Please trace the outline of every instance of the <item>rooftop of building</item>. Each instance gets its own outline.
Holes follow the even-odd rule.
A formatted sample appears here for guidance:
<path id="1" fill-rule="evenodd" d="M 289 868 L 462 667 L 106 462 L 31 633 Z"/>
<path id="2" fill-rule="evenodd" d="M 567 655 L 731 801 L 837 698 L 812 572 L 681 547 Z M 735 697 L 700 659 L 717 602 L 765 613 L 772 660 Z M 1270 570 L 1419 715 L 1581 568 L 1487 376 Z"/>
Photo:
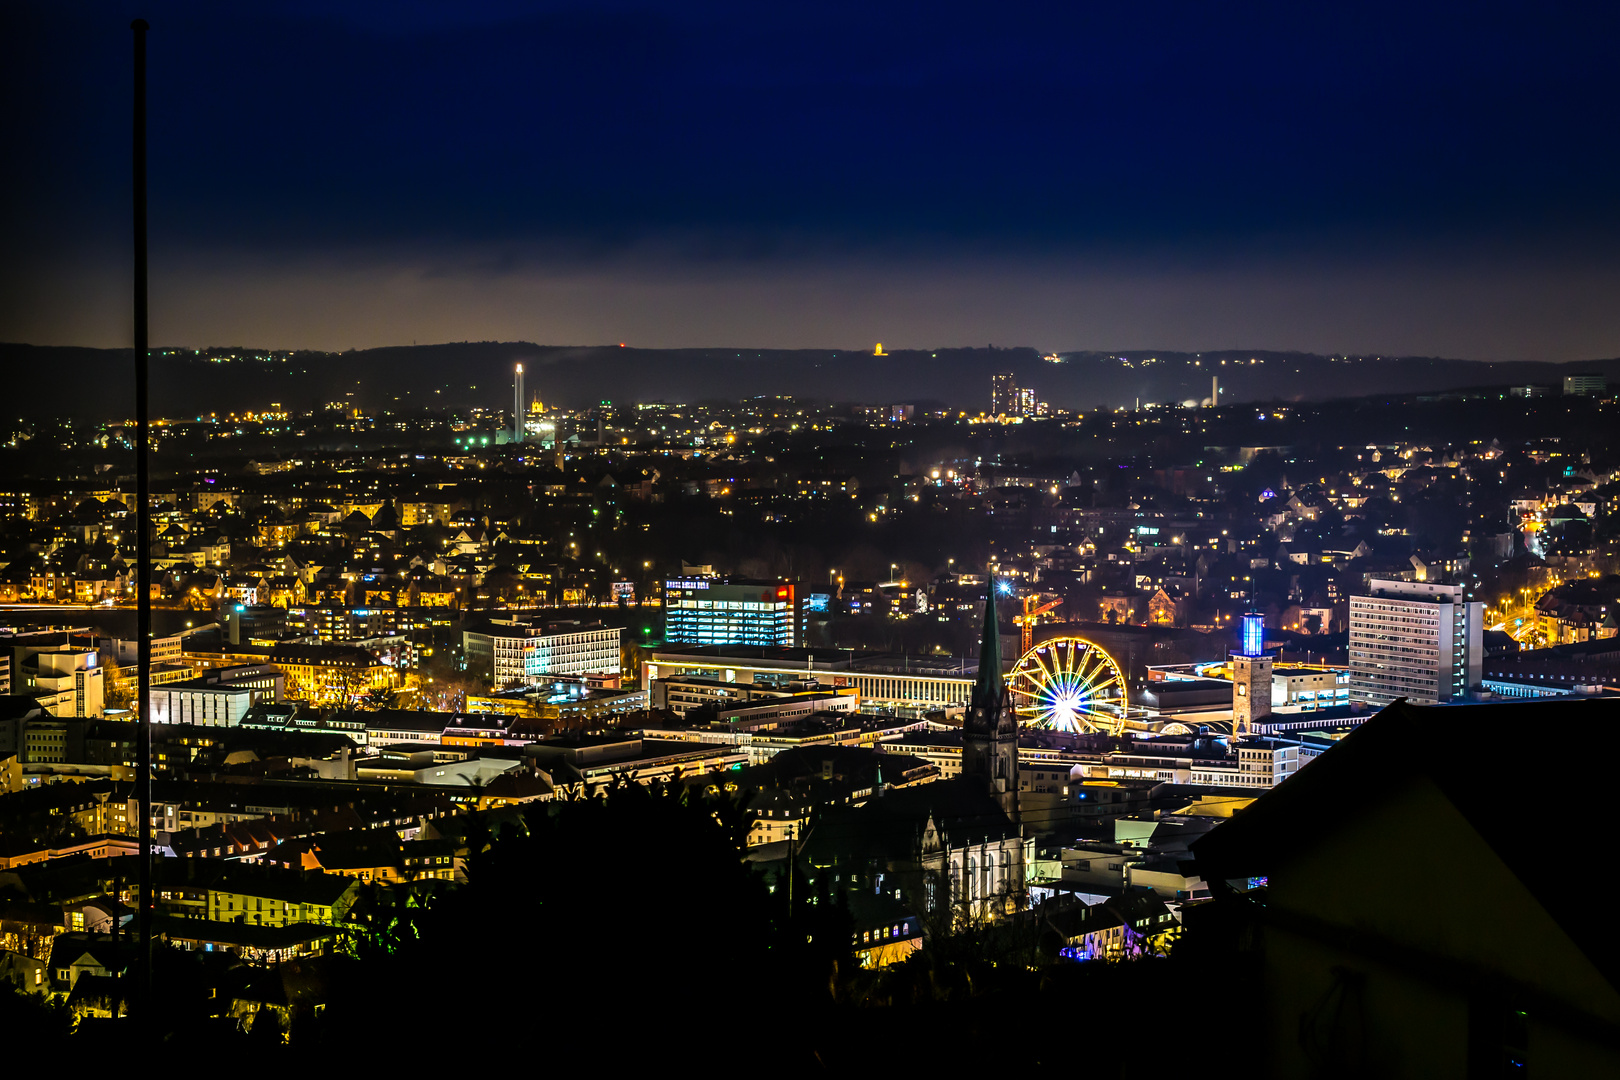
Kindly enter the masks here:
<path id="1" fill-rule="evenodd" d="M 1273 711 L 1265 717 L 1254 720 L 1254 729 L 1263 735 L 1281 731 L 1308 731 L 1319 730 L 1325 732 L 1342 731 L 1360 724 L 1372 716 L 1376 710 L 1360 703 L 1351 703 L 1295 712 Z"/>
<path id="2" fill-rule="evenodd" d="M 1459 584 L 1435 582 L 1416 582 L 1374 578 L 1368 582 L 1366 593 L 1356 594 L 1363 598 L 1373 598 L 1442 603 L 1456 602 L 1463 599 L 1464 587 Z"/>
<path id="3" fill-rule="evenodd" d="M 285 950 L 327 939 L 343 933 L 339 927 L 303 922 L 279 926 L 267 926 L 164 915 L 153 917 L 153 933 L 171 941 L 190 942 L 212 946 L 253 948 L 265 950 Z"/>
<path id="4" fill-rule="evenodd" d="M 439 732 L 455 720 L 458 714 L 452 713 L 391 709 L 372 710 L 340 714 L 336 714 L 363 721 L 369 730 L 399 730 L 425 732 Z M 487 714 L 477 714 L 482 719 L 491 719 Z"/>
<path id="5" fill-rule="evenodd" d="M 205 675 L 200 677 L 167 683 L 154 687 L 154 691 L 203 691 L 215 693 L 251 695 L 260 691 L 255 688 L 219 678 Z"/>
<path id="6" fill-rule="evenodd" d="M 560 783 L 576 778 L 568 775 L 567 770 L 608 767 L 619 768 L 638 763 L 644 767 L 667 761 L 702 759 L 714 755 L 740 755 L 739 748 L 725 743 L 668 739 L 635 735 L 617 737 L 606 736 L 565 735 L 534 742 L 524 748 L 525 756 L 535 761 L 548 772 L 554 772 L 560 764 L 565 772 L 555 775 Z"/>
<path id="7" fill-rule="evenodd" d="M 818 648 L 814 649 L 771 646 L 666 644 L 653 651 L 653 662 L 710 659 L 751 666 L 813 670 L 845 670 L 854 659 L 883 655 L 835 648 Z"/>
<path id="8" fill-rule="evenodd" d="M 278 663 L 325 664 L 372 667 L 381 665 L 381 661 L 373 654 L 368 651 L 351 646 L 335 644 L 319 645 L 297 644 L 280 644 L 268 650 L 272 660 Z"/>
<path id="9" fill-rule="evenodd" d="M 1398 702 L 1385 708 L 1295 777 L 1261 795 L 1252 806 L 1196 843 L 1192 850 L 1206 878 L 1230 880 L 1283 874 L 1288 864 L 1336 832 L 1356 828 L 1357 809 L 1404 797 L 1415 783 L 1431 784 L 1610 982 L 1620 978 L 1620 934 L 1612 920 L 1593 917 L 1591 892 L 1571 887 L 1566 876 L 1546 873 L 1545 816 L 1526 812 L 1520 801 L 1502 796 L 1500 748 L 1522 742 L 1527 732 L 1606 729 L 1620 718 L 1620 701 L 1536 701 L 1468 706 L 1467 718 L 1459 718 L 1456 707 L 1420 707 Z M 1571 821 L 1603 821 L 1609 815 L 1612 798 L 1605 784 L 1575 783 L 1561 786 L 1558 814 Z M 1416 746 L 1444 746 L 1444 752 L 1411 753 Z M 1455 738 L 1460 723 L 1467 725 L 1468 738 Z"/>
<path id="10" fill-rule="evenodd" d="M 864 726 L 858 719 L 847 714 L 822 712 L 785 721 L 756 733 L 754 742 L 768 742 L 772 740 L 794 741 L 824 737 L 840 733 L 852 733 L 864 730 Z M 717 727 L 731 727 L 724 720 L 715 722 Z"/>
<path id="11" fill-rule="evenodd" d="M 599 620 L 560 616 L 550 617 L 530 615 L 526 617 L 515 615 L 511 617 L 489 617 L 466 627 L 464 632 L 493 636 L 550 636 L 573 633 L 593 632 L 612 629 Z"/>

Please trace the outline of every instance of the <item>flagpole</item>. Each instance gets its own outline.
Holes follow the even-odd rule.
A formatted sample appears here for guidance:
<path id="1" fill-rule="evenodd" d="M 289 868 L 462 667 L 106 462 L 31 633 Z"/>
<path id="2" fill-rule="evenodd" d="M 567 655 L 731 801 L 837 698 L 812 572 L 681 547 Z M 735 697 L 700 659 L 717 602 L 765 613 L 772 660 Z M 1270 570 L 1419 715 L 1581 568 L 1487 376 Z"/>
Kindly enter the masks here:
<path id="1" fill-rule="evenodd" d="M 146 35 L 150 25 L 143 18 L 132 21 L 134 60 L 132 175 L 133 182 L 134 312 L 134 356 L 136 401 L 137 635 L 137 762 L 135 785 L 138 807 L 139 873 L 132 1003 L 137 1021 L 146 1026 L 151 1021 L 151 952 L 152 886 L 150 689 L 152 620 L 151 607 L 151 522 L 149 460 L 149 350 L 147 257 Z"/>

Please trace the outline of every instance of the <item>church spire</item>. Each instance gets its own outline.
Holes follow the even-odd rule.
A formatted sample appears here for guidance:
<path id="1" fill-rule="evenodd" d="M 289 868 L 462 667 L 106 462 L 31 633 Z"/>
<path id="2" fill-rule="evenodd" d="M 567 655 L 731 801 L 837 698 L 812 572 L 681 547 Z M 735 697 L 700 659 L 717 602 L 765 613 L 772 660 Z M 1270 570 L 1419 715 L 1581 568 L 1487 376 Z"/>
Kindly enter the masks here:
<path id="1" fill-rule="evenodd" d="M 992 573 L 987 575 L 988 582 L 983 619 L 979 664 L 977 678 L 971 697 L 971 714 L 974 719 L 984 718 L 993 727 L 1004 696 L 1003 670 L 998 618 L 996 604 L 996 580 Z"/>
<path id="2" fill-rule="evenodd" d="M 994 576 L 990 574 L 987 589 L 978 672 L 963 727 L 963 776 L 983 782 L 991 795 L 1015 822 L 1018 815 L 1017 719 L 1004 682 Z"/>

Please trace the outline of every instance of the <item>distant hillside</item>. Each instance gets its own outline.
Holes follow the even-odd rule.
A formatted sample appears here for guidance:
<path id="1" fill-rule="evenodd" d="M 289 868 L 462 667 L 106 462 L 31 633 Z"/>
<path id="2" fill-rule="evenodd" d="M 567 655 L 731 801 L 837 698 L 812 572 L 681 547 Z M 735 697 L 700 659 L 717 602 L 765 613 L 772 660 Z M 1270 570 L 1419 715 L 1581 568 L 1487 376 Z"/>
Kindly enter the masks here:
<path id="1" fill-rule="evenodd" d="M 683 401 L 775 395 L 865 403 L 936 401 L 974 413 L 989 407 L 990 375 L 1007 370 L 1056 407 L 1072 409 L 1206 398 L 1212 373 L 1221 376 L 1222 403 L 1413 393 L 1530 382 L 1557 387 L 1569 371 L 1598 371 L 1620 384 L 1620 358 L 1567 364 L 1496 363 L 1430 358 L 1330 358 L 1310 354 L 1227 351 L 1194 354 L 1147 350 L 1117 354 L 1072 351 L 1053 364 L 1029 348 L 971 348 L 897 352 L 880 358 L 865 350 L 630 349 L 484 342 L 382 348 L 344 353 L 275 353 L 251 349 L 213 349 L 206 355 L 170 352 L 154 359 L 154 414 L 172 416 L 266 408 L 274 404 L 299 411 L 333 401 L 357 403 L 366 408 L 426 405 L 507 407 L 513 363 L 525 363 L 528 391 L 549 403 L 578 407 L 604 401 Z M 23 415 L 127 416 L 132 383 L 129 351 L 0 344 L 0 365 Z"/>

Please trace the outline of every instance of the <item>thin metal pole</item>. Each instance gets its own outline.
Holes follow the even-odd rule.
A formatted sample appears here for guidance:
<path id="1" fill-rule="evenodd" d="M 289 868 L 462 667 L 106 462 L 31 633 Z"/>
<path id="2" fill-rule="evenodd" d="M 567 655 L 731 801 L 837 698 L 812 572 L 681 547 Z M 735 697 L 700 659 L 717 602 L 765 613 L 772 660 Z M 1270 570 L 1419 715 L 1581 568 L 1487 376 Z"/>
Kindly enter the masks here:
<path id="1" fill-rule="evenodd" d="M 149 365 L 147 256 L 146 35 L 150 25 L 143 18 L 132 21 L 134 56 L 133 133 L 134 358 L 136 403 L 137 563 L 137 630 L 138 690 L 136 791 L 138 804 L 139 876 L 133 999 L 137 1021 L 144 1025 L 151 1019 L 151 946 L 152 886 L 150 688 L 151 666 L 151 523 L 149 463 Z"/>

